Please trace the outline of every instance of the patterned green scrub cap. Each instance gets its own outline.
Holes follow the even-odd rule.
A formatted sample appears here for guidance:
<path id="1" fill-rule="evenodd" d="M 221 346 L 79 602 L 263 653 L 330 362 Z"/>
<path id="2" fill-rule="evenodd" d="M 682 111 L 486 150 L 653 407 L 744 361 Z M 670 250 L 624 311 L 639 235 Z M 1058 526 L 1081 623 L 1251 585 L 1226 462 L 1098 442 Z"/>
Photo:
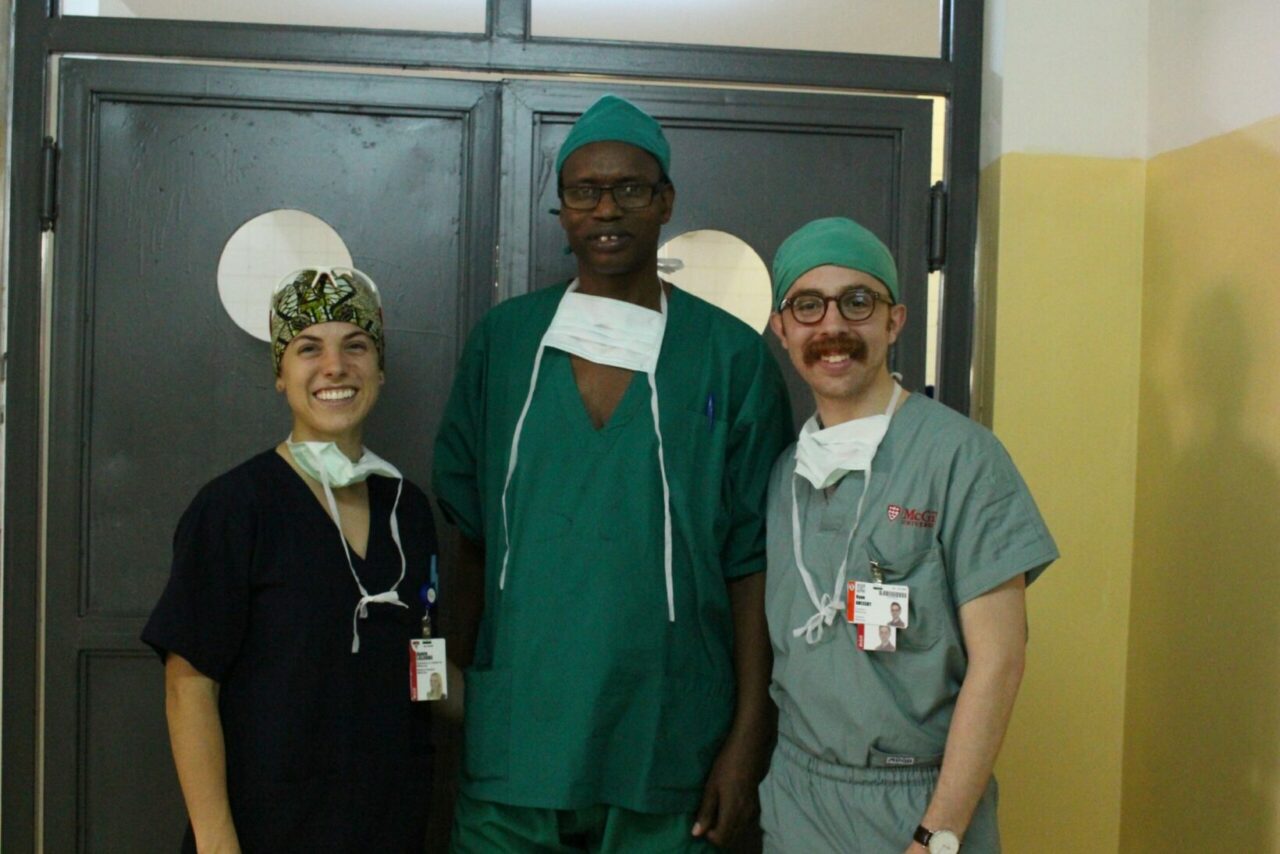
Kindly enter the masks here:
<path id="1" fill-rule="evenodd" d="M 273 295 L 269 320 L 275 373 L 279 376 L 282 357 L 290 341 L 310 325 L 334 321 L 350 322 L 367 332 L 374 341 L 378 354 L 380 369 L 384 366 L 384 342 L 382 308 L 377 287 L 367 275 L 355 269 L 338 267 L 313 267 L 295 271 L 282 279 Z"/>
<path id="2" fill-rule="evenodd" d="M 835 265 L 865 272 L 877 278 L 884 284 L 895 301 L 899 299 L 897 271 L 893 257 L 885 245 L 868 229 L 848 218 L 832 217 L 811 221 L 790 235 L 777 250 L 773 263 L 773 306 L 776 310 L 795 280 L 810 270 L 823 265 Z"/>
<path id="3" fill-rule="evenodd" d="M 577 120 L 560 149 L 555 164 L 555 172 L 559 175 L 567 158 L 577 149 L 594 142 L 615 141 L 631 144 L 649 153 L 659 162 L 664 178 L 670 174 L 670 146 L 656 120 L 627 100 L 610 94 L 600 98 Z"/>

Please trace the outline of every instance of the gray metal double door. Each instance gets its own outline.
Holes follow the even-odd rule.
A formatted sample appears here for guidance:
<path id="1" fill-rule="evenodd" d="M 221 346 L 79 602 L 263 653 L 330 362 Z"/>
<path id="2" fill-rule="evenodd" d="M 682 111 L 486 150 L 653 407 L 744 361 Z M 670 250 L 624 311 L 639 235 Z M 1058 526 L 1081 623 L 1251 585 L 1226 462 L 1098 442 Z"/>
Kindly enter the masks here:
<path id="1" fill-rule="evenodd" d="M 215 280 L 219 256 L 231 233 L 255 215 L 281 208 L 305 210 L 332 225 L 383 292 L 388 333 L 387 386 L 367 429 L 366 442 L 422 486 L 430 482 L 431 444 L 467 331 L 494 300 L 566 279 L 574 270 L 549 207 L 555 207 L 554 154 L 575 116 L 605 89 L 593 85 L 505 83 L 76 59 L 61 61 L 59 95 L 60 193 L 49 316 L 47 495 L 26 496 L 46 514 L 44 566 L 7 569 L 43 573 L 43 739 L 36 761 L 43 774 L 43 834 L 46 851 L 174 851 L 185 821 L 163 717 L 162 669 L 137 637 L 167 578 L 170 542 L 179 514 L 203 482 L 278 441 L 288 431 L 288 410 L 274 390 L 267 345 L 239 329 L 221 305 Z M 666 236 L 702 228 L 729 230 L 768 260 L 789 231 L 814 216 L 845 214 L 869 224 L 897 253 L 912 319 L 924 320 L 930 105 L 921 100 L 651 87 L 614 87 L 657 116 L 669 131 L 679 202 Z M 920 321 L 899 346 L 898 365 L 911 384 L 923 384 L 924 336 Z M 792 390 L 800 413 L 812 407 L 802 387 Z M 4 666 L 40 671 L 41 661 L 8 661 Z"/>

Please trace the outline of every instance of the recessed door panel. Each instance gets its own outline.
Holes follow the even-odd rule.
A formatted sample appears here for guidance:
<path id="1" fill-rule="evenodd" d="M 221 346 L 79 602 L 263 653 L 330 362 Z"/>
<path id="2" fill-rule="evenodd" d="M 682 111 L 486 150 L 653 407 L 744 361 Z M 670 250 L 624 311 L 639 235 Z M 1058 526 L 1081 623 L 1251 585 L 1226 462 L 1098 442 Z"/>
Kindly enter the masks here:
<path id="1" fill-rule="evenodd" d="M 365 442 L 422 486 L 429 482 L 431 441 L 449 390 L 463 335 L 490 297 L 498 89 L 492 84 L 69 59 L 61 64 L 62 217 L 57 234 L 52 308 L 47 589 L 46 849 L 172 851 L 185 823 L 179 798 L 158 798 L 144 816 L 130 779 L 163 780 L 168 792 L 178 792 L 163 726 L 162 668 L 141 660 L 139 633 L 167 578 L 172 534 L 181 512 L 204 482 L 286 437 L 290 412 L 275 387 L 269 345 L 240 328 L 221 304 L 216 276 L 223 247 L 242 224 L 273 209 L 303 210 L 326 223 L 343 239 L 356 266 L 372 276 L 383 296 L 387 343 L 386 386 L 365 430 Z M 138 717 L 136 765 L 119 763 L 109 730 L 122 721 L 116 671 L 131 685 L 129 700 L 158 713 Z M 269 289 L 261 295 L 264 316 L 269 308 Z"/>

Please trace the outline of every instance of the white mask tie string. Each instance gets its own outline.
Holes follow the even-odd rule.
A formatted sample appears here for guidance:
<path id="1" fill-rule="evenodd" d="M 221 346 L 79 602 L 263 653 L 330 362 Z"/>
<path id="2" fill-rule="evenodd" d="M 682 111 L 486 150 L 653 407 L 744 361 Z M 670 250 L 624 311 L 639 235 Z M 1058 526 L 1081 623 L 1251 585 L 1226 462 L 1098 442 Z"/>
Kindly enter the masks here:
<path id="1" fill-rule="evenodd" d="M 543 355 L 548 346 L 579 356 L 592 362 L 647 373 L 650 391 L 650 405 L 657 442 L 657 458 L 663 489 L 663 561 L 669 621 L 674 622 L 673 543 L 671 504 L 660 419 L 656 374 L 667 318 L 667 299 L 664 287 L 659 288 L 659 313 L 623 301 L 577 293 L 579 282 L 575 279 L 569 286 L 536 352 L 528 391 L 514 430 L 506 475 L 500 503 L 502 513 L 504 549 L 498 589 L 504 590 L 511 550 L 507 497 L 518 459 L 519 442 L 536 387 Z"/>
<path id="2" fill-rule="evenodd" d="M 400 599 L 397 590 L 406 573 L 407 563 L 400 536 L 398 521 L 398 506 L 403 488 L 403 475 L 391 464 L 364 448 L 360 461 L 352 463 L 333 442 L 294 442 L 291 435 L 286 443 L 292 457 L 304 472 L 320 482 L 351 574 L 361 595 L 353 611 L 353 638 L 351 652 L 358 653 L 360 646 L 358 620 L 367 618 L 369 603 L 386 603 L 408 608 L 407 604 Z M 397 490 L 389 521 L 390 533 L 400 558 L 400 573 L 395 583 L 387 590 L 377 594 L 369 594 L 355 569 L 345 535 L 342 529 L 337 502 L 332 490 L 331 479 L 340 488 L 366 480 L 371 474 L 379 474 L 397 479 Z"/>
<path id="3" fill-rule="evenodd" d="M 880 442 L 887 431 L 887 423 L 894 413 L 902 388 L 896 381 L 893 393 L 883 416 L 870 416 L 874 418 L 886 417 L 886 422 L 869 454 L 860 453 L 859 465 L 864 474 L 862 490 L 857 505 L 855 519 L 844 547 L 842 560 L 837 572 L 833 592 L 819 595 L 814 579 L 804 563 L 802 551 L 802 532 L 796 490 L 796 480 L 804 475 L 797 471 L 792 478 L 792 515 L 793 557 L 809 598 L 816 610 L 802 626 L 793 629 L 793 636 L 804 636 L 807 644 L 815 646 L 822 638 L 826 627 L 832 625 L 844 599 L 850 547 L 859 527 L 870 482 L 872 460 Z"/>

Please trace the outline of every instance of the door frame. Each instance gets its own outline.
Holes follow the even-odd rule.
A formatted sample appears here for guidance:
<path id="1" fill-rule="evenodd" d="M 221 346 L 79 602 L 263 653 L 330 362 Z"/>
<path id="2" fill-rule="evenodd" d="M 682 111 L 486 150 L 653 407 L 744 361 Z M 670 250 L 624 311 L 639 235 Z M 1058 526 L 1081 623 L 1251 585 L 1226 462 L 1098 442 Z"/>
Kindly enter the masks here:
<path id="1" fill-rule="evenodd" d="M 605 75 L 651 81 L 667 80 L 772 85 L 944 96 L 949 101 L 945 153 L 949 202 L 945 228 L 947 254 L 940 322 L 938 398 L 964 413 L 970 408 L 984 0 L 943 0 L 940 58 L 851 55 L 815 52 L 643 44 L 533 37 L 530 31 L 530 0 L 489 0 L 486 32 L 475 36 L 267 25 L 57 17 L 57 0 L 13 0 L 12 108 L 9 137 L 10 180 L 6 282 L 8 287 L 3 544 L 3 715 L 0 721 L 0 810 L 0 850 L 32 851 L 38 838 L 36 788 L 43 777 L 39 763 L 41 580 L 44 485 L 42 479 L 43 304 L 43 239 L 39 223 L 44 189 L 41 167 L 48 106 L 46 99 L 52 56 L 62 54 L 457 69 L 474 71 Z"/>

